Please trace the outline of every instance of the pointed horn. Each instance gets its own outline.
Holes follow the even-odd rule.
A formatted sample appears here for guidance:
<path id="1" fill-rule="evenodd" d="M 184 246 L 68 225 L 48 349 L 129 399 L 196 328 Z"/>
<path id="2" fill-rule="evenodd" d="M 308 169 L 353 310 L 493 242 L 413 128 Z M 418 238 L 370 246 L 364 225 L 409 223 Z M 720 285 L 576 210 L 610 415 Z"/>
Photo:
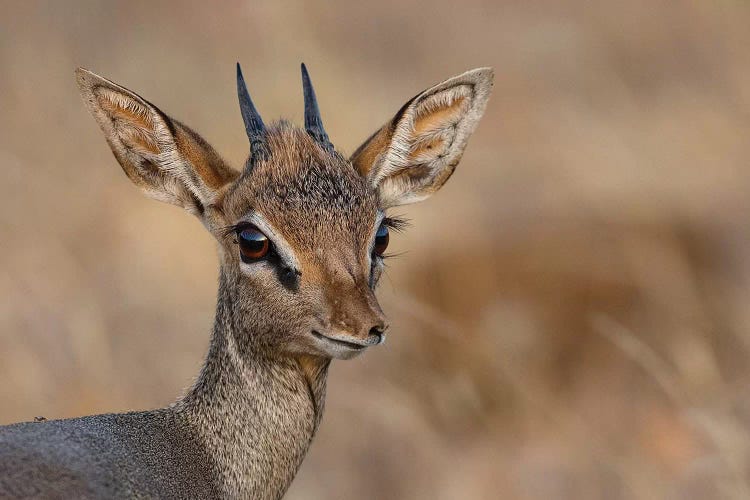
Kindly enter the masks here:
<path id="1" fill-rule="evenodd" d="M 334 149 L 324 129 L 318 106 L 316 97 L 306 66 L 302 62 L 301 67 L 304 101 L 304 119 L 306 131 L 325 149 L 331 151 Z"/>
<path id="2" fill-rule="evenodd" d="M 251 154 L 249 166 L 251 166 L 259 159 L 265 158 L 268 152 L 265 137 L 265 126 L 249 95 L 242 73 L 239 62 L 237 64 L 237 87 L 240 109 L 250 143 L 250 150 Z"/>

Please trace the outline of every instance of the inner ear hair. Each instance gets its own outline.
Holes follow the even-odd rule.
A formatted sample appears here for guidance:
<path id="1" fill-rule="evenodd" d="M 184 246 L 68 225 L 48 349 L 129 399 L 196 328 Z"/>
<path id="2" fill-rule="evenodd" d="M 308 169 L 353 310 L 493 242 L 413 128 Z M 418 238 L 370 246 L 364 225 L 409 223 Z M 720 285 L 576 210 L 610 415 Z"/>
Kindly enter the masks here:
<path id="1" fill-rule="evenodd" d="M 417 165 L 442 158 L 450 148 L 456 136 L 456 128 L 460 120 L 466 115 L 474 89 L 467 85 L 460 85 L 428 96 L 414 103 L 414 108 L 408 124 L 405 123 L 403 144 L 404 150 L 402 154 L 405 159 L 404 164 Z"/>
<path id="2" fill-rule="evenodd" d="M 115 90 L 98 86 L 93 89 L 93 93 L 100 107 L 110 119 L 115 131 L 124 145 L 140 153 L 148 155 L 157 155 L 162 152 L 157 141 L 156 132 L 158 126 L 166 126 L 166 124 L 154 124 L 154 113 L 132 97 Z"/>

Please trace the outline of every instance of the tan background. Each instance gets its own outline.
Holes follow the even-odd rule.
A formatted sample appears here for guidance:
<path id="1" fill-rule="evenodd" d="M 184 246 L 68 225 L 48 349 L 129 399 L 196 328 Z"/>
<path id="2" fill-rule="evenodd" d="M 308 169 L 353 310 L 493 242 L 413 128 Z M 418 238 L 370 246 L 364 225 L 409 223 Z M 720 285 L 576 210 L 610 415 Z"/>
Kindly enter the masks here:
<path id="1" fill-rule="evenodd" d="M 83 65 L 132 89 L 204 134 L 229 161 L 240 166 L 248 150 L 236 102 L 233 62 L 241 60 L 254 100 L 267 120 L 282 116 L 301 122 L 300 60 L 310 67 L 329 134 L 340 149 L 350 152 L 418 90 L 472 67 L 491 65 L 497 70 L 494 96 L 455 176 L 433 200 L 397 211 L 412 219 L 413 227 L 393 239 L 394 258 L 379 293 L 394 325 L 388 343 L 358 359 L 333 365 L 326 417 L 289 495 L 289 499 L 622 498 L 748 498 L 750 494 L 750 232 L 750 3 L 738 1 L 445 1 L 406 5 L 402 1 L 339 2 L 1 2 L 0 45 L 0 423 L 167 405 L 190 383 L 203 358 L 212 319 L 217 269 L 213 245 L 198 222 L 174 208 L 146 200 L 124 177 L 78 95 L 72 69 Z"/>

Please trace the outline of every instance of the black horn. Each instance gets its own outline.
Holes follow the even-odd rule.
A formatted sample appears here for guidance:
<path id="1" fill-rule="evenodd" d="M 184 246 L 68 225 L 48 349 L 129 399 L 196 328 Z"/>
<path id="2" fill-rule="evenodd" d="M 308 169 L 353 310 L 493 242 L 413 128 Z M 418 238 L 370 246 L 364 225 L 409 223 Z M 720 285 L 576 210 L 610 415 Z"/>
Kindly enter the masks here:
<path id="1" fill-rule="evenodd" d="M 268 153 L 268 149 L 265 135 L 266 129 L 261 117 L 254 105 L 251 99 L 246 86 L 239 63 L 237 63 L 237 87 L 240 109 L 250 144 L 251 157 L 248 166 L 252 166 L 257 160 L 266 158 Z"/>
<path id="2" fill-rule="evenodd" d="M 304 97 L 304 115 L 305 129 L 321 146 L 330 151 L 334 149 L 324 129 L 314 90 L 312 86 L 308 72 L 304 63 L 302 63 L 301 68 Z"/>

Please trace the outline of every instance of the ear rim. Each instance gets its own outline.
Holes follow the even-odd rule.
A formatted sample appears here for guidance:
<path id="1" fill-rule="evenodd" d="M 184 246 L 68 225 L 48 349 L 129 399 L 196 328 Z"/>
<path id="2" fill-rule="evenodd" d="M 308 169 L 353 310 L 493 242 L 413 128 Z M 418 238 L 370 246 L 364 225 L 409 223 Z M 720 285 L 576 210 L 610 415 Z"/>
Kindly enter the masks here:
<path id="1" fill-rule="evenodd" d="M 385 149 L 375 159 L 363 175 L 367 177 L 369 183 L 377 190 L 391 175 L 410 167 L 407 160 L 409 153 L 403 146 L 409 142 L 407 137 L 418 105 L 423 101 L 438 93 L 463 85 L 469 86 L 473 89 L 470 107 L 462 119 L 462 127 L 456 129 L 456 133 L 450 150 L 443 159 L 447 172 L 443 173 L 441 182 L 435 190 L 439 189 L 451 176 L 462 156 L 470 137 L 475 130 L 486 109 L 494 84 L 494 69 L 490 67 L 479 67 L 452 77 L 421 92 L 406 102 L 391 120 L 365 140 L 349 158 L 362 174 L 362 169 L 356 165 L 357 158 L 365 152 L 368 145 L 382 134 L 387 134 Z M 385 207 L 415 203 L 429 197 L 430 193 L 414 196 L 403 201 L 383 200 Z"/>
<path id="2" fill-rule="evenodd" d="M 222 192 L 240 173 L 228 166 L 205 139 L 184 124 L 168 116 L 159 108 L 136 93 L 112 81 L 85 68 L 79 67 L 75 71 L 76 81 L 85 105 L 99 126 L 111 150 L 128 178 L 143 192 L 150 198 L 182 207 L 189 212 L 202 218 L 205 208 L 213 205 Z M 170 157 L 168 161 L 158 167 L 152 172 L 146 172 L 133 163 L 132 153 L 126 144 L 116 139 L 118 135 L 112 118 L 103 109 L 96 92 L 100 88 L 117 93 L 136 102 L 151 113 L 150 119 L 158 122 L 154 131 L 160 145 L 169 145 L 162 152 Z M 179 150 L 187 139 L 200 148 L 215 161 L 213 182 L 208 182 L 196 174 L 196 165 Z M 153 184 L 153 178 L 160 178 L 159 186 Z M 216 182 L 222 182 L 222 186 L 216 187 Z"/>

